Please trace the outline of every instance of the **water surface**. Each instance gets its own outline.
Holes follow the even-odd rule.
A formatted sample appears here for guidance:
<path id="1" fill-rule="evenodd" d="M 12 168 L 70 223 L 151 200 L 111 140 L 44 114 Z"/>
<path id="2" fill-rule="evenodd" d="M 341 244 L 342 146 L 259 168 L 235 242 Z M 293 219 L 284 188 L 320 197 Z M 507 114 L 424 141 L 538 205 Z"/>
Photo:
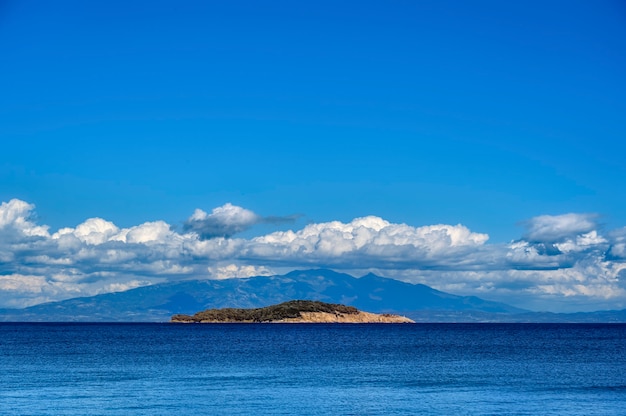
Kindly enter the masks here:
<path id="1" fill-rule="evenodd" d="M 0 414 L 33 415 L 201 415 L 279 415 L 284 414 L 339 415 L 626 415 L 626 325 L 558 324 L 236 324 L 177 325 L 171 324 L 1 324 L 0 329 Z"/>

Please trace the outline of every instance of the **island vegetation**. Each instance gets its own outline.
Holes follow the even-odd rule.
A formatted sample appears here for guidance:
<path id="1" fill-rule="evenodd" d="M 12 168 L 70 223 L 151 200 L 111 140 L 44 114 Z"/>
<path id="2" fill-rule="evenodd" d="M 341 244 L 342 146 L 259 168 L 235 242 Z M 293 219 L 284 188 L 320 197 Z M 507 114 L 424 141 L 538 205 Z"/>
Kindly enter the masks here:
<path id="1" fill-rule="evenodd" d="M 246 309 L 234 308 L 210 309 L 191 315 L 179 314 L 173 315 L 170 322 L 179 323 L 263 323 L 269 322 L 320 323 L 338 322 L 351 323 L 407 323 L 414 322 L 409 319 L 401 316 L 388 314 L 377 314 L 359 311 L 356 307 L 339 304 L 331 304 L 318 301 L 302 300 L 295 300 L 260 308 Z"/>

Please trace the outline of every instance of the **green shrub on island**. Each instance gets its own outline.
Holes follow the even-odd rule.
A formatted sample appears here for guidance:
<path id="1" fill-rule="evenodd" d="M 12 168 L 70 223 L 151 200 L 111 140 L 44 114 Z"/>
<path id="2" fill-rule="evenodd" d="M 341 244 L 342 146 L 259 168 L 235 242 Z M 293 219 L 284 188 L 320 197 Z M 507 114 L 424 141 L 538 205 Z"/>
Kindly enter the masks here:
<path id="1" fill-rule="evenodd" d="M 171 320 L 175 322 L 267 322 L 298 318 L 301 317 L 301 312 L 321 312 L 335 314 L 343 314 L 347 315 L 360 313 L 355 307 L 338 304 L 331 304 L 318 301 L 298 300 L 291 301 L 262 308 L 246 309 L 233 308 L 211 309 L 199 312 L 192 316 L 181 314 L 174 315 Z"/>

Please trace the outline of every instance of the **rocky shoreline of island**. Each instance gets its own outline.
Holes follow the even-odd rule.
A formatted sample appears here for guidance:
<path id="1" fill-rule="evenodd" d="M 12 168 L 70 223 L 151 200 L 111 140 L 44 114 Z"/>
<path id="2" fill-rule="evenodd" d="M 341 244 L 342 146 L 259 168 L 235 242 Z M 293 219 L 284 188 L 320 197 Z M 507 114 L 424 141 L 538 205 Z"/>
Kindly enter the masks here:
<path id="1" fill-rule="evenodd" d="M 335 304 L 306 300 L 295 300 L 260 308 L 253 308 L 249 309 L 235 308 L 210 309 L 195 313 L 194 315 L 178 314 L 172 316 L 170 322 L 175 323 L 414 323 L 414 321 L 406 317 L 392 314 L 379 314 L 361 311 L 354 307 L 340 304 Z"/>

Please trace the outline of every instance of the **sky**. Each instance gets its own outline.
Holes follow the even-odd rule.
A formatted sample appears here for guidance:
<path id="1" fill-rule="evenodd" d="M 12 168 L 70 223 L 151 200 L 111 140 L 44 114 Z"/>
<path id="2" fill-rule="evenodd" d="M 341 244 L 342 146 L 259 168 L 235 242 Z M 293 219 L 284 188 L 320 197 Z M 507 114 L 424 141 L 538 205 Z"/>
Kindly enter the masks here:
<path id="1" fill-rule="evenodd" d="M 280 273 L 295 269 L 325 267 L 359 276 L 370 272 L 463 295 L 474 295 L 530 309 L 568 312 L 626 308 L 626 5 L 620 1 L 412 1 L 224 2 L 0 1 L 0 307 L 16 307 L 176 280 L 236 277 Z"/>

